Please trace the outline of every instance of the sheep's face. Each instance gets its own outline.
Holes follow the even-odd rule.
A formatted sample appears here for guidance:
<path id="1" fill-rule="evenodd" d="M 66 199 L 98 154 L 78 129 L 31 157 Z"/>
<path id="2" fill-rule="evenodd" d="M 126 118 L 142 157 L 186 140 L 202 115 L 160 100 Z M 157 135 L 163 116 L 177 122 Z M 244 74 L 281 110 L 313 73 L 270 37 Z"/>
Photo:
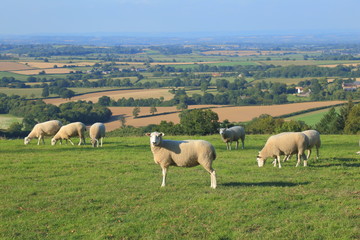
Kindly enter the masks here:
<path id="1" fill-rule="evenodd" d="M 98 140 L 96 139 L 91 139 L 91 141 L 92 147 L 96 147 L 98 144 Z"/>
<path id="2" fill-rule="evenodd" d="M 258 154 L 257 159 L 258 167 L 263 167 L 265 163 L 265 159 L 259 155 Z"/>
<path id="3" fill-rule="evenodd" d="M 220 128 L 219 131 L 220 135 L 224 135 L 224 134 L 226 130 L 226 128 Z"/>
<path id="4" fill-rule="evenodd" d="M 24 138 L 24 143 L 25 145 L 29 144 L 29 143 L 31 139 L 27 137 Z"/>
<path id="5" fill-rule="evenodd" d="M 151 133 L 147 133 L 146 135 L 150 137 L 150 144 L 154 145 L 155 146 L 161 145 L 160 144 L 162 140 L 162 136 L 164 136 L 164 133 L 160 132 L 153 132 Z"/>
<path id="6" fill-rule="evenodd" d="M 51 145 L 54 146 L 56 144 L 57 140 L 53 138 L 51 140 Z"/>

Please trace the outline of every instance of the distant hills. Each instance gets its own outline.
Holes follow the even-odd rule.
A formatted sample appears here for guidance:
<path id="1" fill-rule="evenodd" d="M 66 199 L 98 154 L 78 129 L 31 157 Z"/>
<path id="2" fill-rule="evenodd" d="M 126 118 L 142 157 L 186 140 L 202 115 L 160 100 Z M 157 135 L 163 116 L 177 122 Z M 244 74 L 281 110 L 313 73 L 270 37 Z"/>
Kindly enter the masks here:
<path id="1" fill-rule="evenodd" d="M 358 43 L 360 40 L 360 33 L 319 33 L 277 34 L 265 33 L 267 34 L 243 33 L 121 33 L 94 33 L 74 35 L 61 34 L 57 35 L 46 34 L 30 35 L 0 35 L 0 44 L 61 44 L 96 45 L 143 45 L 186 44 L 244 44 L 249 43 L 274 44 L 293 44 L 346 43 Z"/>

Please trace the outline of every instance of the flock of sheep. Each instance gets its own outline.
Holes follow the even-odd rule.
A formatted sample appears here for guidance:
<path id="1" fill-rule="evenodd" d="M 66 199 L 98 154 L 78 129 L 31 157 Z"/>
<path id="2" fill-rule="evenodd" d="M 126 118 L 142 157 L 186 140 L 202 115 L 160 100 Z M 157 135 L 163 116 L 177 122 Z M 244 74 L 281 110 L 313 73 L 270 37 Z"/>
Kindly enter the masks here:
<path id="1" fill-rule="evenodd" d="M 69 141 L 73 145 L 75 144 L 71 141 L 71 137 L 78 136 L 80 140 L 78 145 L 86 144 L 85 140 L 85 136 L 86 126 L 80 122 L 76 122 L 68 124 L 63 126 L 61 122 L 57 120 L 53 120 L 44 122 L 35 125 L 32 130 L 27 137 L 24 138 L 24 144 L 26 145 L 34 138 L 38 138 L 38 144 L 39 146 L 41 139 L 44 145 L 44 136 L 54 136 L 51 140 L 51 145 L 55 145 L 59 139 L 61 144 L 63 140 Z M 102 146 L 106 131 L 104 123 L 94 123 L 89 130 L 89 134 L 91 141 L 92 146 L 95 147 L 95 146 L 99 147 L 99 139 L 100 141 L 100 146 Z"/>
<path id="2" fill-rule="evenodd" d="M 216 188 L 217 184 L 215 171 L 212 167 L 212 163 L 216 158 L 216 152 L 214 146 L 207 141 L 201 140 L 187 140 L 179 141 L 163 139 L 164 133 L 159 131 L 145 134 L 150 137 L 150 145 L 153 155 L 155 163 L 159 164 L 162 169 L 162 175 L 163 177 L 161 186 L 165 187 L 168 166 L 191 167 L 201 165 L 206 171 L 210 173 L 211 181 L 211 188 Z M 285 132 L 269 137 L 263 148 L 259 153 L 257 157 L 258 166 L 262 168 L 267 158 L 273 158 L 274 168 L 277 164 L 281 168 L 280 158 L 283 154 L 285 157 L 283 161 L 287 161 L 292 155 L 297 154 L 297 168 L 302 158 L 305 166 L 306 166 L 311 153 L 311 149 L 315 146 L 317 151 L 316 158 L 319 158 L 319 149 L 321 145 L 320 134 L 315 130 L 308 130 L 301 132 Z M 79 136 L 80 140 L 79 145 L 85 144 L 85 134 L 86 128 L 84 124 L 80 122 L 76 122 L 62 126 L 61 121 L 53 120 L 34 125 L 33 129 L 30 133 L 24 140 L 24 144 L 28 144 L 32 138 L 38 138 L 38 146 L 42 140 L 44 144 L 44 136 L 54 136 L 51 140 L 51 144 L 55 145 L 58 140 L 69 140 L 72 145 L 74 145 L 70 138 L 74 136 Z M 243 127 L 239 126 L 235 126 L 230 128 L 220 128 L 219 131 L 222 139 L 226 144 L 227 150 L 231 150 L 231 146 L 232 142 L 236 142 L 236 150 L 241 139 L 242 143 L 242 147 L 244 150 L 245 132 Z M 90 128 L 89 133 L 93 147 L 97 146 L 102 146 L 105 135 L 105 126 L 101 123 L 95 123 Z M 306 157 L 305 150 L 309 150 Z"/>

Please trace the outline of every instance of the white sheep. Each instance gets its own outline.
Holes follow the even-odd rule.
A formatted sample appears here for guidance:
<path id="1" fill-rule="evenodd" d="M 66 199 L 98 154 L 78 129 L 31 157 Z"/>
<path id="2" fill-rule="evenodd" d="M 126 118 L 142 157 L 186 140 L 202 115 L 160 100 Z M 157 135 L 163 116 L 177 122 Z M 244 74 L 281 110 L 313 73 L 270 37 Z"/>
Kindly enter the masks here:
<path id="1" fill-rule="evenodd" d="M 34 126 L 32 130 L 27 137 L 24 138 L 24 144 L 26 145 L 30 142 L 32 138 L 38 138 L 38 142 L 37 145 L 41 145 L 40 144 L 41 139 L 44 145 L 45 144 L 44 140 L 44 136 L 51 136 L 55 135 L 62 126 L 62 124 L 60 121 L 56 120 L 52 120 L 40 123 L 39 123 Z"/>
<path id="2" fill-rule="evenodd" d="M 309 139 L 304 133 L 294 132 L 286 132 L 269 137 L 263 148 L 259 153 L 257 157 L 258 166 L 261 167 L 263 166 L 267 158 L 271 157 L 276 159 L 281 169 L 280 156 L 283 155 L 288 155 L 297 154 L 298 159 L 297 162 L 296 167 L 298 167 L 300 163 L 302 156 L 304 160 L 304 166 L 307 166 L 307 160 L 306 156 L 304 152 L 308 147 L 309 143 Z M 276 167 L 276 160 L 274 165 Z"/>
<path id="3" fill-rule="evenodd" d="M 167 140 L 163 140 L 164 133 L 158 132 L 153 132 L 145 134 L 150 137 L 150 142 L 151 150 L 153 154 L 155 163 L 159 164 L 162 169 L 162 175 L 163 177 L 161 186 L 164 187 L 166 178 L 167 170 L 169 166 L 190 167 L 201 165 L 204 169 L 210 173 L 211 179 L 211 188 L 215 189 L 217 185 L 215 171 L 212 167 L 212 162 L 215 160 L 216 156 L 215 148 L 209 142 L 202 140 L 189 140 L 179 141 Z"/>
<path id="4" fill-rule="evenodd" d="M 321 143 L 320 134 L 318 131 L 314 130 L 308 130 L 301 132 L 303 133 L 307 136 L 309 140 L 309 144 L 307 149 L 308 151 L 307 159 L 309 159 L 311 154 L 311 151 L 314 146 L 316 147 L 316 159 L 320 158 L 319 157 L 319 148 L 321 147 Z"/>
<path id="5" fill-rule="evenodd" d="M 220 128 L 219 130 L 220 136 L 221 134 L 222 140 L 226 143 L 227 149 L 227 150 L 231 150 L 231 145 L 232 141 L 236 141 L 236 149 L 238 149 L 239 139 L 241 139 L 242 143 L 242 149 L 244 149 L 245 133 L 245 131 L 243 127 L 239 126 L 233 126 L 235 127 L 227 128 Z"/>
<path id="6" fill-rule="evenodd" d="M 51 142 L 52 145 L 55 145 L 58 140 L 63 140 L 61 139 L 69 140 L 72 145 L 74 145 L 70 138 L 74 136 L 79 136 L 79 138 L 80 140 L 78 145 L 85 144 L 85 136 L 84 132 L 86 131 L 86 127 L 83 123 L 79 122 L 74 122 L 61 127 L 60 129 L 52 139 Z"/>
<path id="7" fill-rule="evenodd" d="M 311 158 L 310 157 L 312 148 L 315 146 L 317 151 L 316 158 L 317 160 L 319 157 L 319 148 L 321 147 L 321 143 L 320 134 L 318 131 L 314 130 L 308 130 L 301 132 L 303 133 L 307 136 L 309 140 L 309 144 L 307 150 L 308 150 L 307 159 Z M 291 158 L 291 155 L 287 155 L 287 157 L 286 155 L 283 161 L 285 162 Z M 276 165 L 276 162 L 275 163 Z"/>
<path id="8" fill-rule="evenodd" d="M 103 144 L 103 139 L 105 136 L 106 128 L 105 130 L 105 125 L 102 123 L 101 123 L 97 122 L 99 123 L 95 123 L 90 127 L 89 131 L 89 134 L 91 141 L 92 146 L 95 147 L 95 146 L 99 147 L 99 141 L 100 139 L 100 144 L 101 148 Z"/>

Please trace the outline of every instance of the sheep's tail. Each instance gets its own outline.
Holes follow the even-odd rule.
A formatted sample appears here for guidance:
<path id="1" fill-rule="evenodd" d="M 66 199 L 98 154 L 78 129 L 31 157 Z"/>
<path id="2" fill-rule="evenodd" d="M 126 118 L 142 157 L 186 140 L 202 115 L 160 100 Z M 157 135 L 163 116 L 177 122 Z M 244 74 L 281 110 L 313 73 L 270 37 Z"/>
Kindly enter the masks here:
<path id="1" fill-rule="evenodd" d="M 215 158 L 216 160 L 217 155 L 214 147 L 212 147 L 211 156 L 210 156 L 214 162 Z"/>

